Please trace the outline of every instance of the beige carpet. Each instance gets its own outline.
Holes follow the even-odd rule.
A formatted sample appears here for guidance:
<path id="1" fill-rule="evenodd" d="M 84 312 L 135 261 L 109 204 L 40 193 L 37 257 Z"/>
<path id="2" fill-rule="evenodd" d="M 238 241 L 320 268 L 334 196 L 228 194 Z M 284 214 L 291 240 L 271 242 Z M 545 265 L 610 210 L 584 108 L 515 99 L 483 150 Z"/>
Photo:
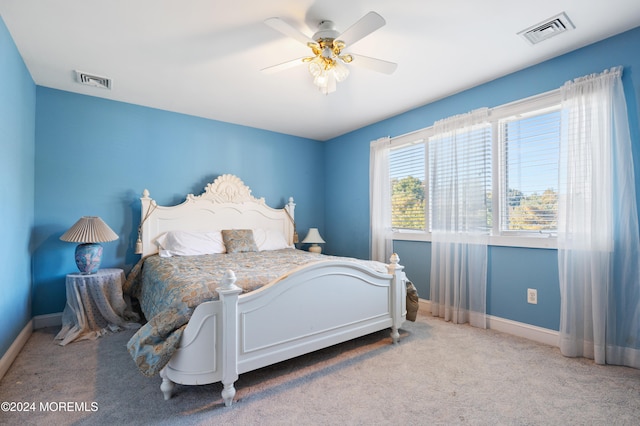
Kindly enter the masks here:
<path id="1" fill-rule="evenodd" d="M 588 360 L 564 358 L 557 349 L 493 331 L 454 325 L 420 314 L 416 323 L 406 322 L 399 345 L 392 345 L 385 331 L 243 375 L 236 384 L 236 401 L 231 408 L 224 407 L 220 395 L 221 385 L 178 386 L 172 399 L 165 402 L 159 389 L 160 378 L 146 378 L 138 372 L 124 346 L 133 330 L 112 334 L 93 341 L 75 342 L 63 348 L 52 342 L 57 328 L 36 331 L 0 383 L 0 401 L 21 403 L 24 412 L 0 412 L 0 424 L 54 425 L 164 424 L 321 425 L 444 425 L 459 424 L 484 425 L 640 425 L 640 370 L 611 366 L 598 366 Z"/>

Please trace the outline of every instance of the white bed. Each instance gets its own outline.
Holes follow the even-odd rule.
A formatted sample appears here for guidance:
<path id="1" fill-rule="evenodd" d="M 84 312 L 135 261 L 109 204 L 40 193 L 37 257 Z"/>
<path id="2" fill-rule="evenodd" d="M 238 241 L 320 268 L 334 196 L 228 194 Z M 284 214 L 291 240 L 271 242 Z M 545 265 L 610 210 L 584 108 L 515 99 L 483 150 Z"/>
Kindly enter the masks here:
<path id="1" fill-rule="evenodd" d="M 406 317 L 406 277 L 394 254 L 384 274 L 357 263 L 335 259 L 297 268 L 257 290 L 243 294 L 235 284 L 235 273 L 229 270 L 225 274 L 222 286 L 217 289 L 219 300 L 202 303 L 195 309 L 181 337 L 178 349 L 160 372 L 162 382 L 160 387 L 166 400 L 172 396 L 174 384 L 197 385 L 221 382 L 223 386 L 222 397 L 226 406 L 231 406 L 235 393 L 234 383 L 240 374 L 384 329 L 390 329 L 391 340 L 396 344 L 399 338 L 399 329 Z M 249 188 L 235 175 L 222 175 L 207 186 L 200 196 L 188 195 L 184 203 L 170 207 L 158 206 L 145 189 L 142 199 L 140 239 L 142 258 L 159 252 L 154 240 L 166 232 L 176 230 L 197 231 L 215 231 L 225 229 L 274 229 L 282 232 L 290 245 L 294 239 L 294 204 L 291 198 L 284 209 L 274 209 L 266 205 L 264 200 L 253 197 Z"/>

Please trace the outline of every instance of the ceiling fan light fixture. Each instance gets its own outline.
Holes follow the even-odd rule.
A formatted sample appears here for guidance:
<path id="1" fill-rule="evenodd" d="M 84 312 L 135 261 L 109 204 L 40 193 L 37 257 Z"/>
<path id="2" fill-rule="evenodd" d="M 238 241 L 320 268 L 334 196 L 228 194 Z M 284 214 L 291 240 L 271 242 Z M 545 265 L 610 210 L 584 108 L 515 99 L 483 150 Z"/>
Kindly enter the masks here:
<path id="1" fill-rule="evenodd" d="M 322 72 L 314 77 L 314 84 L 322 91 L 328 87 L 329 81 L 329 73 L 325 72 Z"/>
<path id="2" fill-rule="evenodd" d="M 307 44 L 312 50 L 315 56 L 304 58 L 302 62 L 307 62 L 309 71 L 313 78 L 313 82 L 324 95 L 335 91 L 337 82 L 342 82 L 349 76 L 349 69 L 343 64 L 351 62 L 352 58 L 349 54 L 341 56 L 341 50 L 345 46 L 343 42 L 329 38 L 322 39 L 318 39 L 316 43 L 309 43 Z"/>
<path id="3" fill-rule="evenodd" d="M 335 65 L 332 71 L 333 71 L 334 74 L 337 81 L 340 82 L 344 81 L 349 75 L 349 69 L 340 61 L 335 61 Z"/>
<path id="4" fill-rule="evenodd" d="M 279 18 L 268 18 L 265 23 L 280 32 L 304 44 L 311 49 L 313 56 L 306 57 L 262 69 L 266 72 L 288 68 L 292 64 L 299 64 L 306 63 L 314 83 L 322 93 L 327 94 L 336 90 L 336 84 L 345 80 L 349 74 L 349 68 L 345 65 L 357 61 L 358 65 L 389 74 L 395 70 L 396 64 L 381 60 L 358 55 L 342 54 L 342 50 L 358 41 L 384 25 L 386 21 L 374 11 L 367 14 L 341 34 L 335 30 L 333 22 L 326 20 L 320 22 L 318 31 L 310 38 Z"/>
<path id="5" fill-rule="evenodd" d="M 310 61 L 308 67 L 310 74 L 315 78 L 322 74 L 323 70 L 323 67 L 314 60 L 315 61 Z"/>
<path id="6" fill-rule="evenodd" d="M 331 71 L 323 70 L 323 72 L 314 78 L 314 83 L 318 88 L 322 94 L 327 95 L 335 91 L 336 89 L 336 81 L 335 74 Z"/>
<path id="7" fill-rule="evenodd" d="M 333 70 L 328 70 L 323 66 L 315 62 L 309 62 L 309 71 L 313 78 L 313 82 L 316 87 L 325 95 L 335 90 L 335 78 L 333 79 L 334 83 L 333 86 L 331 83 Z"/>
<path id="8" fill-rule="evenodd" d="M 308 69 L 313 78 L 314 83 L 323 94 L 327 94 L 335 91 L 337 82 L 342 82 L 349 76 L 349 69 L 339 60 L 334 57 L 327 58 L 321 55 L 317 56 L 312 58 L 306 58 L 308 65 Z"/>

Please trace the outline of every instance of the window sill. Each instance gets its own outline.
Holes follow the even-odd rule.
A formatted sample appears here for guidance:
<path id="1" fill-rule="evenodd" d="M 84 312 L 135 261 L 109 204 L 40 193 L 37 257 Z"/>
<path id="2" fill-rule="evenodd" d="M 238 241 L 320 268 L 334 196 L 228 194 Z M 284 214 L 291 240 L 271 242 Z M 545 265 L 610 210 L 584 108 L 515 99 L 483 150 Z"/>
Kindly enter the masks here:
<path id="1" fill-rule="evenodd" d="M 515 247 L 528 248 L 557 249 L 557 240 L 555 237 L 545 236 L 501 236 L 491 236 L 488 243 L 493 246 Z"/>
<path id="2" fill-rule="evenodd" d="M 418 241 L 431 242 L 431 233 L 416 231 L 393 231 L 393 240 L 408 241 Z"/>
<path id="3" fill-rule="evenodd" d="M 510 247 L 530 248 L 551 249 L 557 249 L 557 240 L 555 237 L 545 236 L 503 236 L 489 236 L 489 245 L 493 246 Z M 393 240 L 402 241 L 414 241 L 431 242 L 431 233 L 421 232 L 393 232 Z"/>

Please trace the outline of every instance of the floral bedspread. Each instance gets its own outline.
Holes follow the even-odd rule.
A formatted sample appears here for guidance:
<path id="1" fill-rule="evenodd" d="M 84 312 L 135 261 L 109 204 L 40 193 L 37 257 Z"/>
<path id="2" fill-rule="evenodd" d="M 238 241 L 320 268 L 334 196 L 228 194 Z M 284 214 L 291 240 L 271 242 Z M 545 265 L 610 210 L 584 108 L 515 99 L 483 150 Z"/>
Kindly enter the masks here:
<path id="1" fill-rule="evenodd" d="M 141 260 L 131 271 L 124 286 L 125 292 L 138 299 L 142 311 L 147 321 L 129 341 L 127 345 L 129 352 L 143 375 L 152 376 L 158 373 L 169 361 L 177 348 L 183 332 L 196 307 L 201 303 L 218 299 L 216 288 L 220 286 L 225 272 L 231 268 L 237 277 L 235 284 L 243 289 L 243 293 L 255 290 L 278 278 L 298 266 L 319 261 L 337 259 L 348 260 L 364 264 L 382 273 L 387 273 L 386 265 L 376 262 L 316 254 L 294 249 L 268 251 L 195 256 L 179 256 L 164 258 L 154 255 Z"/>

